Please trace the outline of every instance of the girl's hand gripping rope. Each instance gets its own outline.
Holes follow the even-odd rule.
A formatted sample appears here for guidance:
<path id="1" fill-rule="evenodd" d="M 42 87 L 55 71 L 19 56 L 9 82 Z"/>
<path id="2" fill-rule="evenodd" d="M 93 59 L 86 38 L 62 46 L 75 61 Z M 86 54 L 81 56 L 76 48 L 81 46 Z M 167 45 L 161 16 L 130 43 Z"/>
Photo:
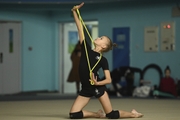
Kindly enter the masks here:
<path id="1" fill-rule="evenodd" d="M 97 75 L 96 78 L 93 72 L 91 72 L 91 79 L 89 80 L 92 86 L 93 85 L 99 85 L 97 81 Z"/>
<path id="2" fill-rule="evenodd" d="M 71 11 L 76 11 L 76 10 L 81 8 L 84 4 L 84 2 L 83 2 L 79 5 L 77 5 L 72 8 Z"/>

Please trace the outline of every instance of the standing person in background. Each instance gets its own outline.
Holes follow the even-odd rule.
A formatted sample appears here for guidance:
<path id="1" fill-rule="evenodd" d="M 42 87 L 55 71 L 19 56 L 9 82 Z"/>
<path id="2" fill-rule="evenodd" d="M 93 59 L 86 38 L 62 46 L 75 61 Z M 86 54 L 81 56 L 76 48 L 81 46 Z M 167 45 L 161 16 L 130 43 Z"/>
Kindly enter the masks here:
<path id="1" fill-rule="evenodd" d="M 72 63 L 72 67 L 68 77 L 67 82 L 76 82 L 76 92 L 79 93 L 80 88 L 80 84 L 79 71 L 78 73 L 79 69 L 78 71 L 79 65 L 81 54 L 81 48 L 79 40 L 75 47 L 72 53 L 70 58 L 71 58 Z"/>

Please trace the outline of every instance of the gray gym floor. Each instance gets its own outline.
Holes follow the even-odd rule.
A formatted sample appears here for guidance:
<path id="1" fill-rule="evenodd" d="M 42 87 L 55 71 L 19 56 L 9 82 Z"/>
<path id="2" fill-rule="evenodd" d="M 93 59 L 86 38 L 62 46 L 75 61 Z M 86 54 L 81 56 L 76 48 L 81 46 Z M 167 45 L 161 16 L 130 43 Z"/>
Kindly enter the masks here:
<path id="1" fill-rule="evenodd" d="M 68 116 L 69 111 L 72 104 L 73 104 L 74 98 L 69 98 L 67 99 L 63 99 L 35 100 L 22 100 L 0 101 L 0 120 L 58 120 L 69 119 Z M 134 120 L 140 119 L 141 120 L 179 120 L 180 118 L 180 100 L 178 99 L 152 99 L 154 98 L 148 99 L 128 98 L 111 98 L 112 105 L 114 109 L 119 109 L 127 111 L 131 111 L 133 108 L 140 112 L 144 114 L 144 118 L 135 118 Z M 96 111 L 102 108 L 98 100 L 94 98 L 93 98 L 85 108 L 87 110 L 92 111 Z"/>

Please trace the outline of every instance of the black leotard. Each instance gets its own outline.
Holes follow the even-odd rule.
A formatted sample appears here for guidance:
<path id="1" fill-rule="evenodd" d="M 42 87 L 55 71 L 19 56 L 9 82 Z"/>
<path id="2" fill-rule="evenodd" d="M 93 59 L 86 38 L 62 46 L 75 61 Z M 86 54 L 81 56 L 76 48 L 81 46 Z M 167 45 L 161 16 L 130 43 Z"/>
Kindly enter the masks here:
<path id="1" fill-rule="evenodd" d="M 90 79 L 90 75 L 89 75 L 90 73 L 87 60 L 85 49 L 84 42 L 84 40 L 81 44 L 81 57 L 79 67 L 79 73 L 80 79 L 82 86 L 82 91 L 83 89 L 87 91 L 96 90 L 94 89 L 102 87 L 105 88 L 105 85 L 101 86 L 99 86 L 91 85 L 89 79 Z M 92 69 L 100 57 L 100 54 L 97 52 L 93 51 L 88 43 L 86 42 L 87 49 L 90 63 L 91 67 L 91 69 Z M 109 70 L 109 68 L 108 63 L 106 58 L 102 56 L 101 60 L 100 61 L 96 66 L 93 71 L 94 75 L 97 76 L 97 81 L 98 81 L 102 80 L 100 79 L 98 73 L 98 71 L 101 67 L 104 70 Z M 83 94 L 83 96 L 87 96 L 85 95 Z"/>

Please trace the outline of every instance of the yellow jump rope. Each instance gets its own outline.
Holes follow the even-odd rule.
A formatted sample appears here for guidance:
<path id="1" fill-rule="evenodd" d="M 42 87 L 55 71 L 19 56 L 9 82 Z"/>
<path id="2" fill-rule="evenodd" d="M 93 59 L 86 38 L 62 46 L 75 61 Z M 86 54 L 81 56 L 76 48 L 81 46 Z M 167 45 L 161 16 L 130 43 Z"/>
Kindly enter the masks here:
<path id="1" fill-rule="evenodd" d="M 100 58 L 99 59 L 93 67 L 91 70 L 91 68 L 89 58 L 87 49 L 85 37 L 83 32 L 84 43 L 86 55 L 87 60 L 90 73 L 89 76 L 90 74 L 90 80 L 91 78 L 90 83 L 92 85 L 94 85 L 93 76 L 92 77 L 92 72 L 97 65 L 100 61 L 102 57 L 102 55 L 100 52 Z M 84 27 L 93 45 L 95 46 L 92 38 L 83 20 L 78 9 L 76 10 L 81 23 Z"/>

